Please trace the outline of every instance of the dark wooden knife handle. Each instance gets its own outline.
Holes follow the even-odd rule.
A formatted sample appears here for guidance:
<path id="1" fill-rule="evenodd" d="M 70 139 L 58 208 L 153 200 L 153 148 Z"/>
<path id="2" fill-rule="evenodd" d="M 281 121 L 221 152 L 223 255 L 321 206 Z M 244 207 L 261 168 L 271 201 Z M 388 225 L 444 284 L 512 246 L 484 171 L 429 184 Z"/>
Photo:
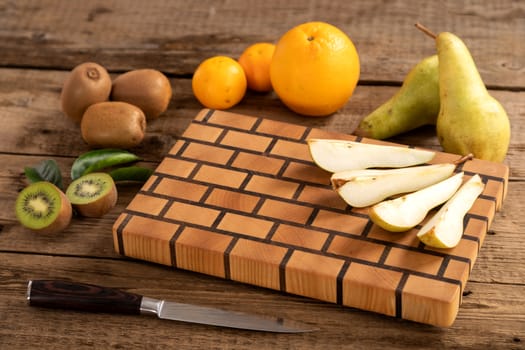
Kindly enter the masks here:
<path id="1" fill-rule="evenodd" d="M 28 282 L 27 298 L 30 306 L 35 306 L 51 308 L 69 309 L 92 312 L 117 313 L 126 314 L 140 314 L 140 308 L 142 300 L 142 296 L 112 288 L 66 281 L 52 280 L 33 280 Z"/>

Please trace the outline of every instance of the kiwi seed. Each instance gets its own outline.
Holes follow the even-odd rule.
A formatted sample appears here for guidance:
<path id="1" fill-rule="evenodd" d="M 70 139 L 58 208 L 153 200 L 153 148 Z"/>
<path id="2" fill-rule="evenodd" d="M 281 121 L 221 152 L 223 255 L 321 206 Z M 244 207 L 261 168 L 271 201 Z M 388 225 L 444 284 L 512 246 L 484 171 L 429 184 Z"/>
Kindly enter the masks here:
<path id="1" fill-rule="evenodd" d="M 32 184 L 23 189 L 18 196 L 15 205 L 15 212 L 19 221 L 23 226 L 35 231 L 43 233 L 53 233 L 60 232 L 68 226 L 72 217 L 72 210 L 71 203 L 62 191 L 50 182 L 41 181 Z"/>
<path id="2" fill-rule="evenodd" d="M 118 196 L 116 186 L 111 176 L 106 173 L 96 172 L 82 176 L 71 182 L 66 191 L 67 196 L 80 215 L 87 217 L 101 217 L 110 211 L 116 204 Z"/>

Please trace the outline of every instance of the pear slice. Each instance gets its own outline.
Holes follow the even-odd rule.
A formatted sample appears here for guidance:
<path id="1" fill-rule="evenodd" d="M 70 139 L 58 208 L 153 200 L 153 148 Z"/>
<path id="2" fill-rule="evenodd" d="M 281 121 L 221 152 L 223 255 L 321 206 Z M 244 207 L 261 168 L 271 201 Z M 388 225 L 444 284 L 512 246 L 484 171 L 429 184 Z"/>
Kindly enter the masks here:
<path id="1" fill-rule="evenodd" d="M 422 164 L 431 160 L 435 155 L 434 151 L 397 146 L 369 144 L 351 141 L 330 139 L 307 139 L 310 153 L 313 160 L 320 168 L 333 173 L 348 170 L 363 169 L 375 167 L 382 168 L 398 168 Z"/>
<path id="2" fill-rule="evenodd" d="M 413 192 L 434 184 L 447 178 L 452 174 L 456 166 L 451 163 L 442 163 L 444 164 L 426 165 L 395 169 L 366 169 L 345 171 L 332 174 L 331 181 L 332 186 L 345 201 L 348 204 L 354 207 L 365 207 L 378 203 L 391 196 L 403 193 Z"/>
<path id="3" fill-rule="evenodd" d="M 395 232 L 404 232 L 414 227 L 424 220 L 430 210 L 445 202 L 454 195 L 462 183 L 463 174 L 465 173 L 461 172 L 433 185 L 395 199 L 383 201 L 373 206 L 369 212 L 369 216 L 374 223 L 388 231 Z"/>
<path id="4" fill-rule="evenodd" d="M 479 175 L 476 174 L 468 180 L 418 232 L 417 237 L 426 245 L 437 248 L 453 248 L 458 244 L 463 234 L 464 228 L 463 218 L 470 209 L 477 198 L 482 192 L 485 186 Z"/>

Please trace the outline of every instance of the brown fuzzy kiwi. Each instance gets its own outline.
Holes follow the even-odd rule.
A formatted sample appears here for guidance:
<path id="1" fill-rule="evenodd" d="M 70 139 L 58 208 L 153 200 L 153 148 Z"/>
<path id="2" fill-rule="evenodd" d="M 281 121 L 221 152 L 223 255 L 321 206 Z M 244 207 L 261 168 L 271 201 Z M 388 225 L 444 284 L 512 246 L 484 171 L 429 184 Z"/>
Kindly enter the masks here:
<path id="1" fill-rule="evenodd" d="M 172 90 L 170 82 L 166 76 L 158 70 L 150 69 L 137 69 L 121 74 L 113 81 L 111 95 L 110 99 L 116 101 L 121 101 L 131 103 L 142 109 L 145 114 L 147 119 L 154 119 L 167 110 L 172 94 Z"/>
<path id="2" fill-rule="evenodd" d="M 92 104 L 108 100 L 111 92 L 111 78 L 105 68 L 97 63 L 89 62 L 85 62 L 75 67 L 70 73 L 64 82 L 60 98 L 62 111 L 68 116 L 75 121 L 80 122 L 85 111 Z"/>
<path id="3" fill-rule="evenodd" d="M 80 215 L 87 217 L 101 217 L 110 211 L 116 205 L 118 196 L 116 185 L 111 176 L 107 173 L 95 172 L 82 176 L 71 183 L 66 190 L 66 194 L 73 206 Z"/>
<path id="4" fill-rule="evenodd" d="M 81 122 L 81 134 L 86 143 L 93 147 L 104 148 L 121 148 L 126 149 L 134 147 L 140 144 L 145 136 L 146 122 L 145 116 L 141 109 L 129 103 L 112 101 L 98 103 L 90 106 L 85 112 Z"/>
<path id="5" fill-rule="evenodd" d="M 62 191 L 52 183 L 44 181 L 40 181 L 31 184 L 22 190 L 18 196 L 15 205 L 15 213 L 20 223 L 25 227 L 37 232 L 46 234 L 59 232 L 65 229 L 70 223 L 72 216 L 72 207 L 70 201 Z"/>

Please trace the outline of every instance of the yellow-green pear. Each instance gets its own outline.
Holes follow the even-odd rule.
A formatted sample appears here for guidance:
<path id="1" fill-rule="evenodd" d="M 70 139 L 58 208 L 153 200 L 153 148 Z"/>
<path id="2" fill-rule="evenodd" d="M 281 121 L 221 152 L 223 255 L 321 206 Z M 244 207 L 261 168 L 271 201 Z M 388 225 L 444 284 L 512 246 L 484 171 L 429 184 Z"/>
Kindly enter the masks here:
<path id="1" fill-rule="evenodd" d="M 438 77 L 438 59 L 437 55 L 433 55 L 422 60 L 408 73 L 401 87 L 395 95 L 364 118 L 353 133 L 359 136 L 367 137 L 377 139 L 384 139 L 415 129 L 424 125 L 435 125 L 440 107 Z"/>
<path id="2" fill-rule="evenodd" d="M 477 158 L 498 162 L 504 161 L 510 141 L 510 123 L 506 112 L 500 103 L 488 93 L 469 50 L 462 40 L 457 36 L 448 32 L 442 32 L 435 37 L 439 61 L 439 87 L 441 104 L 436 126 L 438 139 L 445 152 L 463 155 L 471 153 Z"/>

